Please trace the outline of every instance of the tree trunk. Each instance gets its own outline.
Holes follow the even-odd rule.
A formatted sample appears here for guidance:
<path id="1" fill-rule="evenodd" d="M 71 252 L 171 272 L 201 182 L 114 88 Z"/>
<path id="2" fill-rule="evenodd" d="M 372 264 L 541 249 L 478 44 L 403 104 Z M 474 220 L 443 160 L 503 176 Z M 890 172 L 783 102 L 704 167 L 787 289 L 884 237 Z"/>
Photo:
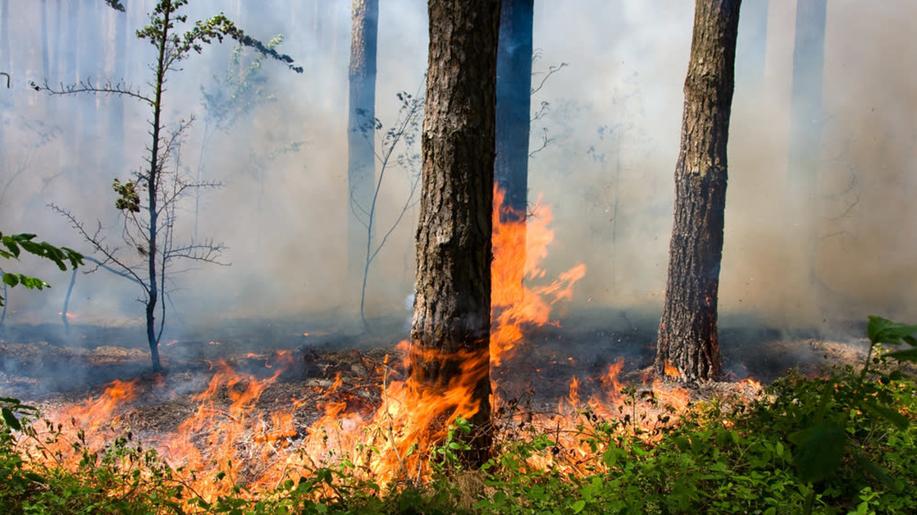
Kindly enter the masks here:
<path id="1" fill-rule="evenodd" d="M 43 79 L 50 80 L 50 59 L 49 42 L 48 19 L 48 0 L 42 0 L 40 4 L 41 44 L 42 69 Z"/>
<path id="2" fill-rule="evenodd" d="M 375 158 L 374 142 L 375 132 L 375 95 L 378 22 L 378 0 L 352 0 L 352 32 L 349 75 L 348 158 L 349 217 L 348 222 L 348 264 L 349 288 L 355 295 L 358 290 L 366 256 L 367 232 L 370 226 L 369 216 L 374 184 Z"/>
<path id="3" fill-rule="evenodd" d="M 166 68 L 166 42 L 169 41 L 170 15 L 168 9 L 163 15 L 163 37 L 158 41 L 154 99 L 149 166 L 149 170 L 146 179 L 149 223 L 148 234 L 148 294 L 145 306 L 147 336 L 150 349 L 153 371 L 162 370 L 158 348 L 159 339 L 156 332 L 155 313 L 160 294 L 157 282 L 158 219 L 159 212 L 157 207 L 161 166 L 159 153 L 162 124 L 161 118 Z"/>
<path id="4" fill-rule="evenodd" d="M 79 49 L 80 55 L 78 73 L 81 81 L 91 80 L 95 84 L 103 83 L 105 79 L 103 70 L 104 56 L 102 49 L 101 19 L 104 13 L 101 9 L 110 9 L 96 0 L 82 0 L 84 4 L 83 9 L 84 17 L 83 30 L 80 34 L 79 39 L 80 44 Z M 80 153 L 82 157 L 82 166 L 91 170 L 100 170 L 101 166 L 100 150 L 97 142 L 102 141 L 103 130 L 100 131 L 99 102 L 103 100 L 100 95 L 85 95 L 82 99 L 81 113 L 82 117 L 79 132 L 82 138 Z"/>
<path id="5" fill-rule="evenodd" d="M 787 183 L 796 238 L 800 243 L 801 253 L 795 257 L 801 260 L 801 268 L 807 271 L 807 278 L 814 283 L 811 289 L 814 296 L 803 304 L 817 304 L 819 289 L 815 272 L 816 266 L 818 202 L 816 196 L 819 153 L 821 147 L 823 119 L 822 104 L 822 91 L 827 0 L 798 0 L 797 5 L 792 87 L 790 141 L 788 171 L 789 175 Z M 798 305 L 799 300 L 792 309 L 805 312 L 813 306 Z"/>
<path id="6" fill-rule="evenodd" d="M 533 0 L 503 0 L 501 12 L 497 68 L 497 91 L 495 178 L 497 185 L 505 192 L 504 209 L 500 213 L 502 221 L 524 221 L 527 207 L 527 182 L 529 150 L 531 107 L 531 85 L 533 38 Z"/>
<path id="7" fill-rule="evenodd" d="M 661 374 L 668 365 L 676 367 L 680 379 L 691 382 L 716 378 L 721 368 L 717 329 L 717 302 L 719 275 L 722 252 L 727 169 L 727 144 L 734 79 L 735 50 L 740 0 L 697 0 L 690 60 L 684 89 L 685 97 L 680 151 L 675 173 L 676 194 L 666 297 L 657 340 L 656 369 Z"/>
<path id="8" fill-rule="evenodd" d="M 496 0 L 430 0 L 428 4 L 429 22 L 428 70 L 422 136 L 422 188 L 416 244 L 416 291 L 412 324 L 411 377 L 418 388 L 435 396 L 459 385 L 467 387 L 474 406 L 466 416 L 475 428 L 468 440 L 471 448 L 466 457 L 469 464 L 479 464 L 486 458 L 491 442 L 489 356 L 493 188 L 495 131 L 496 63 L 500 1 Z"/>
<path id="9" fill-rule="evenodd" d="M 11 64 L 12 64 L 10 51 L 9 22 L 9 0 L 2 0 L 0 3 L 0 71 L 12 74 Z M 3 96 L 9 96 L 7 91 Z M 3 87 L 6 87 L 4 82 Z"/>
<path id="10" fill-rule="evenodd" d="M 12 75 L 9 36 L 9 5 L 8 0 L 2 0 L 0 3 L 0 71 Z M 12 96 L 8 90 L 6 90 L 8 77 L 0 76 L 0 165 L 5 171 L 6 167 L 5 157 L 6 155 L 5 149 L 4 126 L 4 112 L 8 111 L 12 105 Z"/>

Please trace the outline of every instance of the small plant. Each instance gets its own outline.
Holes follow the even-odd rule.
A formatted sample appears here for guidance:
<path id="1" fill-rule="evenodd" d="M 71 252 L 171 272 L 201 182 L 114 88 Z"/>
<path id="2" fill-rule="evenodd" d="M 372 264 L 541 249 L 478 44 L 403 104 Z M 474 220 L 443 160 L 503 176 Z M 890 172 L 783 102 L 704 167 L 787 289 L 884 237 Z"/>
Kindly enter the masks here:
<path id="1" fill-rule="evenodd" d="M 51 208 L 63 216 L 91 248 L 98 266 L 130 281 L 141 290 L 145 314 L 146 333 L 153 370 L 162 370 L 158 347 L 165 328 L 169 277 L 174 273 L 177 262 L 197 264 L 226 264 L 219 260 L 225 247 L 210 240 L 200 240 L 195 233 L 189 242 L 176 241 L 178 205 L 190 192 L 216 186 L 216 184 L 195 182 L 184 177 L 177 163 L 183 136 L 194 119 L 180 120 L 169 130 L 164 117 L 166 83 L 171 75 L 181 70 L 191 56 L 202 52 L 205 46 L 228 38 L 300 73 L 303 69 L 294 65 L 291 57 L 247 35 L 223 14 L 197 21 L 183 32 L 179 27 L 188 23 L 188 17 L 183 12 L 190 0 L 158 0 L 149 16 L 149 23 L 135 33 L 139 39 L 148 41 L 156 50 L 156 59 L 151 68 L 154 74 L 150 84 L 152 91 L 133 89 L 120 82 L 97 84 L 88 79 L 68 86 L 32 85 L 34 89 L 54 95 L 95 94 L 117 95 L 135 99 L 146 105 L 150 111 L 150 138 L 143 166 L 128 181 L 114 180 L 113 187 L 117 195 L 115 206 L 121 214 L 123 248 L 110 245 L 106 240 L 100 222 L 97 230 L 90 230 L 70 211 L 51 204 Z M 108 1 L 108 5 L 118 10 L 124 10 L 119 0 Z"/>
<path id="2" fill-rule="evenodd" d="M 23 252 L 51 261 L 57 265 L 60 270 L 66 271 L 69 266 L 74 269 L 83 264 L 83 256 L 70 248 L 55 246 L 45 241 L 35 241 L 36 235 L 27 233 L 7 235 L 0 232 L 0 242 L 2 246 L 0 250 L 0 259 L 19 259 Z M 20 273 L 6 272 L 0 269 L 5 294 L 6 287 L 15 287 L 20 285 L 28 289 L 34 289 L 41 290 L 51 286 L 46 282 L 39 278 Z M 4 297 L 0 294 L 0 306 L 4 306 Z"/>

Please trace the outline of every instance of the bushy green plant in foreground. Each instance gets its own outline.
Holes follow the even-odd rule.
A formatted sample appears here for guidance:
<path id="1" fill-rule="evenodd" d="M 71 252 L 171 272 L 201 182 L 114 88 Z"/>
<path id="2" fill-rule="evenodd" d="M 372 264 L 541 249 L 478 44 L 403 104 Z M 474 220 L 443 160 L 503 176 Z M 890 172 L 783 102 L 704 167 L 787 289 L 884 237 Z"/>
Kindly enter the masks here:
<path id="1" fill-rule="evenodd" d="M 100 453 L 86 453 L 75 471 L 29 463 L 18 452 L 12 437 L 19 431 L 29 434 L 29 427 L 7 417 L 31 415 L 31 411 L 12 399 L 2 399 L 5 423 L 0 434 L 0 512 L 7 513 L 331 513 L 763 513 L 917 513 L 917 451 L 917 431 L 912 423 L 917 409 L 914 378 L 898 368 L 901 361 L 914 361 L 914 349 L 885 353 L 883 345 L 913 344 L 917 328 L 873 317 L 869 325 L 871 349 L 864 369 L 848 367 L 823 378 L 807 378 L 791 373 L 771 385 L 763 397 L 728 411 L 715 402 L 699 405 L 652 445 L 617 429 L 618 423 L 592 420 L 582 432 L 586 447 L 597 450 L 583 464 L 588 473 L 570 474 L 527 466 L 530 457 L 559 453 L 549 434 L 503 443 L 493 459 L 480 470 L 462 470 L 455 454 L 461 452 L 460 438 L 450 437 L 468 428 L 460 421 L 434 455 L 434 477 L 425 485 L 399 485 L 385 489 L 357 478 L 347 464 L 331 469 L 322 468 L 256 495 L 239 485 L 233 495 L 207 502 L 196 497 L 152 451 L 143 451 L 125 436 Z"/>

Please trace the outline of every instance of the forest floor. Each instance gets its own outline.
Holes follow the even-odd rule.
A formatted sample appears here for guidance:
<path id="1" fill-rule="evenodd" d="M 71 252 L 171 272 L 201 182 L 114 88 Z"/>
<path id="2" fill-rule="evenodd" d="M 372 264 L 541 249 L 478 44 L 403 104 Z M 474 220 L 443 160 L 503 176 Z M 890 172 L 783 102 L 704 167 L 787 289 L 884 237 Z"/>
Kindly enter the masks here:
<path id="1" fill-rule="evenodd" d="M 295 401 L 294 423 L 300 435 L 321 413 L 328 401 L 346 401 L 349 411 L 369 412 L 380 403 L 383 380 L 399 378 L 398 368 L 385 365 L 387 355 L 397 363 L 394 345 L 404 333 L 404 320 L 391 319 L 377 322 L 375 331 L 367 334 L 340 329 L 326 319 L 309 325 L 288 321 L 231 321 L 204 338 L 205 331 L 187 331 L 185 338 L 164 341 L 161 346 L 167 373 L 154 375 L 149 371 L 148 352 L 134 329 L 75 325 L 67 336 L 54 326 L 9 327 L 0 341 L 0 396 L 19 398 L 49 411 L 98 395 L 112 380 L 135 381 L 138 396 L 125 407 L 121 417 L 135 432 L 153 435 L 173 431 L 178 423 L 192 414 L 200 402 L 194 396 L 206 389 L 216 370 L 230 370 L 248 380 L 266 381 L 266 387 L 251 408 L 266 414 L 288 410 Z M 605 389 L 608 368 L 623 359 L 617 378 L 624 385 L 646 386 L 653 354 L 653 319 L 618 315 L 615 324 L 602 324 L 609 318 L 586 314 L 568 317 L 560 325 L 534 329 L 520 349 L 494 373 L 500 398 L 531 413 L 549 413 L 570 394 L 571 378 L 577 378 L 579 396 L 584 399 Z M 860 365 L 865 356 L 866 340 L 789 336 L 783 332 L 749 324 L 724 328 L 720 333 L 727 381 L 686 390 L 691 400 L 754 395 L 747 382 L 735 382 L 748 377 L 766 384 L 793 367 L 806 375 L 822 374 L 835 365 Z M 228 391 L 221 392 L 215 400 L 225 408 L 231 403 Z"/>

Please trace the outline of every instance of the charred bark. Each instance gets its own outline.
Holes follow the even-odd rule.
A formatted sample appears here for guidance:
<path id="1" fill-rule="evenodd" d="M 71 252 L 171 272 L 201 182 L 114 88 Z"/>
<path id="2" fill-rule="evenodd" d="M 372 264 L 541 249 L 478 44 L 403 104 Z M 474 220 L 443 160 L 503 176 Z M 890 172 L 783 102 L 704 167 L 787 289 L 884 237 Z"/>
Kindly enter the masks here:
<path id="1" fill-rule="evenodd" d="M 497 68 L 495 181 L 505 194 L 504 207 L 500 214 L 503 221 L 524 221 L 527 207 L 527 183 L 529 152 L 531 105 L 531 83 L 533 48 L 533 0 L 502 0 L 501 11 Z"/>
<path id="2" fill-rule="evenodd" d="M 662 374 L 667 364 L 677 368 L 680 379 L 691 382 L 716 378 L 720 370 L 720 356 L 717 329 L 717 298 L 722 251 L 727 170 L 727 145 L 733 88 L 736 40 L 740 0 L 697 0 L 690 60 L 684 89 L 685 97 L 680 151 L 675 173 L 676 194 L 665 303 L 657 338 L 656 370 Z"/>
<path id="3" fill-rule="evenodd" d="M 437 394 L 459 384 L 468 386 L 476 409 L 469 420 L 475 428 L 469 442 L 472 449 L 467 456 L 469 464 L 480 464 L 487 456 L 491 442 L 490 421 L 489 335 L 490 331 L 491 246 L 495 131 L 496 62 L 500 0 L 430 0 L 428 5 L 430 41 L 422 139 L 422 184 L 419 221 L 416 237 L 416 292 L 411 333 L 412 347 L 411 376 L 420 389 Z"/>
<path id="4" fill-rule="evenodd" d="M 370 229 L 370 205 L 372 201 L 375 166 L 375 95 L 378 22 L 378 0 L 353 0 L 351 48 L 349 74 L 348 157 L 349 216 L 348 225 L 348 270 L 352 285 L 358 285 L 365 259 L 367 233 Z"/>

